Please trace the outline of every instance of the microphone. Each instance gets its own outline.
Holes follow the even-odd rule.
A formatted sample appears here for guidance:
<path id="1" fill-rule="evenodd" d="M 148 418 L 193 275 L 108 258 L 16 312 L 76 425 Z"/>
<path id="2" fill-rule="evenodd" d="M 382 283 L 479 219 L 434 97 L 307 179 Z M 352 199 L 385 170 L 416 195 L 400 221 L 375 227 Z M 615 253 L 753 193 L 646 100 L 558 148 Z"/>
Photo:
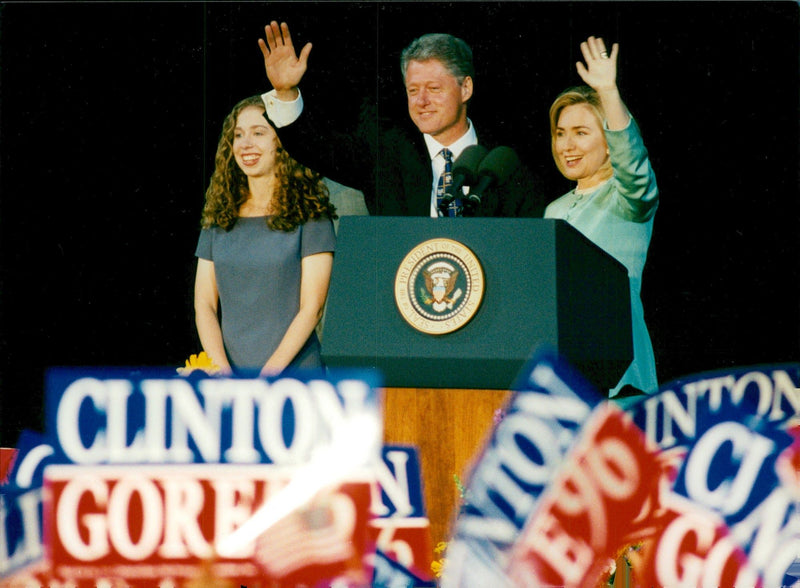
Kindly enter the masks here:
<path id="1" fill-rule="evenodd" d="M 442 198 L 441 205 L 444 209 L 458 196 L 462 195 L 461 191 L 463 186 L 472 186 L 478 179 L 477 173 L 479 165 L 489 151 L 485 147 L 476 144 L 465 148 L 453 164 L 452 174 L 453 180 L 447 191 Z"/>
<path id="2" fill-rule="evenodd" d="M 465 148 L 453 164 L 453 181 L 446 195 L 451 200 L 460 194 L 461 189 L 464 185 L 471 186 L 478 178 L 477 174 L 478 168 L 481 162 L 488 154 L 488 150 L 483 146 L 475 144 Z"/>
<path id="3" fill-rule="evenodd" d="M 514 150 L 509 147 L 501 146 L 489 152 L 480 163 L 477 171 L 478 179 L 477 184 L 471 188 L 467 197 L 467 201 L 470 205 L 477 206 L 481 201 L 484 191 L 493 185 L 501 185 L 506 182 L 519 165 L 520 161 Z"/>

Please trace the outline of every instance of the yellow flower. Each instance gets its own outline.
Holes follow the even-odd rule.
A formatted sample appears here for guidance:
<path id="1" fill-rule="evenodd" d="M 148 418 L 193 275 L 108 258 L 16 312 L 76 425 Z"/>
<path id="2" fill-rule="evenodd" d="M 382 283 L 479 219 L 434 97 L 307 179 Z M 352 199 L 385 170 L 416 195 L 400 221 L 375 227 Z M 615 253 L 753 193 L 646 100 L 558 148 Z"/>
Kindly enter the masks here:
<path id="1" fill-rule="evenodd" d="M 186 376 L 196 370 L 201 370 L 210 375 L 216 374 L 219 370 L 219 367 L 213 363 L 212 359 L 203 351 L 198 354 L 192 354 L 189 359 L 185 361 L 185 367 L 181 368 L 177 368 L 177 372 L 182 376 Z"/>
<path id="2" fill-rule="evenodd" d="M 438 561 L 432 561 L 431 565 L 431 569 L 434 574 L 436 578 L 441 578 L 446 561 L 446 558 L 441 557 Z M 434 551 L 436 554 L 441 556 L 445 551 L 447 549 L 448 543 L 444 541 L 438 543 L 434 549 Z"/>

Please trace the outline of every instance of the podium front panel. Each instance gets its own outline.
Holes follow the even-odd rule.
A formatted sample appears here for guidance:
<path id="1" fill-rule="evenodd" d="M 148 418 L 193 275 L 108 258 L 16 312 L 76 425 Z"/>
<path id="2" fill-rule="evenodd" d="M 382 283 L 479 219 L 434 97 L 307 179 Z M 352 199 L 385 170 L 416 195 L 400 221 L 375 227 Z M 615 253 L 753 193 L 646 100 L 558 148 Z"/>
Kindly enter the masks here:
<path id="1" fill-rule="evenodd" d="M 538 219 L 353 217 L 341 218 L 328 300 L 322 346 L 324 360 L 329 367 L 363 367 L 380 369 L 388 387 L 508 389 L 532 351 L 541 344 L 548 344 L 575 361 L 578 368 L 587 363 L 591 378 L 601 387 L 613 386 L 631 361 L 630 312 L 627 276 L 622 266 L 562 221 Z M 421 243 L 431 239 L 453 239 L 473 252 L 482 267 L 485 285 L 481 306 L 464 326 L 452 332 L 434 335 L 418 331 L 402 317 L 395 300 L 395 278 L 406 255 Z"/>

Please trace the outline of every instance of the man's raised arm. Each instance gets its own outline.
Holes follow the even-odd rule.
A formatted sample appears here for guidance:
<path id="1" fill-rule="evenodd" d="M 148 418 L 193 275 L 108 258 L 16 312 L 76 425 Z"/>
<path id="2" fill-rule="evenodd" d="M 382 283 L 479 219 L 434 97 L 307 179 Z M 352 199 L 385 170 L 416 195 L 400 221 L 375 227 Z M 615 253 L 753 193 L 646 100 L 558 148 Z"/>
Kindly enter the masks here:
<path id="1" fill-rule="evenodd" d="M 299 117 L 302 110 L 302 100 L 298 87 L 301 80 L 307 69 L 308 57 L 312 48 L 312 43 L 306 43 L 298 58 L 293 44 L 287 23 L 278 24 L 275 20 L 265 27 L 266 40 L 259 38 L 258 43 L 263 55 L 266 74 L 273 90 L 262 95 L 270 119 L 279 127 L 290 124 Z"/>

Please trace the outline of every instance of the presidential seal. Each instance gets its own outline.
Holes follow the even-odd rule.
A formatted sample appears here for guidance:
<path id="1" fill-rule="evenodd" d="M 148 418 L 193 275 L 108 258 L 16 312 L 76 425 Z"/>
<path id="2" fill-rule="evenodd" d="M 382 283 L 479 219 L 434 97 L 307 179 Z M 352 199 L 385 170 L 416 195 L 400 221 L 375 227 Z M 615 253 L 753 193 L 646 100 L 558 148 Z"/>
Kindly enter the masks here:
<path id="1" fill-rule="evenodd" d="M 395 280 L 395 299 L 399 312 L 409 325 L 422 332 L 430 334 L 443 334 L 455 331 L 464 326 L 476 313 L 482 300 L 484 289 L 484 277 L 482 268 L 477 258 L 471 250 L 459 242 L 444 238 L 429 240 L 419 244 L 408 253 L 399 266 Z"/>

